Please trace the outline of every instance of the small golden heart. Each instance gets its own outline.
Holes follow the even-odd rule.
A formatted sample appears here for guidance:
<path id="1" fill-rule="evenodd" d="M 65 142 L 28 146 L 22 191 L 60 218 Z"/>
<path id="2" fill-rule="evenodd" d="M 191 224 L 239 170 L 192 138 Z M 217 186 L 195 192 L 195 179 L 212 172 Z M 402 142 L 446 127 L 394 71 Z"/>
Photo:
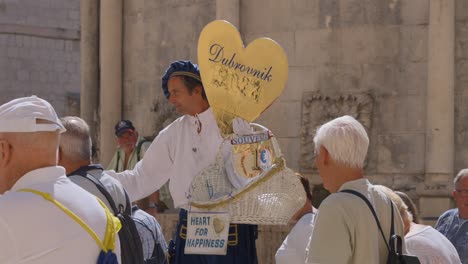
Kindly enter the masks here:
<path id="1" fill-rule="evenodd" d="M 198 45 L 198 62 L 206 94 L 219 126 L 223 134 L 228 134 L 232 132 L 232 120 L 236 117 L 241 117 L 249 122 L 253 121 L 274 102 L 283 90 L 288 76 L 288 63 L 286 55 L 279 44 L 268 38 L 257 38 L 245 48 L 239 32 L 233 25 L 226 21 L 216 20 L 205 26 L 200 35 Z"/>
<path id="2" fill-rule="evenodd" d="M 224 230 L 225 226 L 223 221 L 217 218 L 214 218 L 213 222 L 213 226 L 216 233 L 218 234 L 222 232 Z"/>

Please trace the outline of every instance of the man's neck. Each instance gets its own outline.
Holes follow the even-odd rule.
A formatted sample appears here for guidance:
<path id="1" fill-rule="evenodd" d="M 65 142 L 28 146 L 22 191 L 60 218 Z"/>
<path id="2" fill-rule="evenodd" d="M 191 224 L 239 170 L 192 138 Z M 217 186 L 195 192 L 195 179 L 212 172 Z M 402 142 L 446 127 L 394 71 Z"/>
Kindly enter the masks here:
<path id="1" fill-rule="evenodd" d="M 209 105 L 208 101 L 203 99 L 194 109 L 189 115 L 194 116 L 195 116 L 204 112 L 209 109 L 210 105 Z"/>
<path id="2" fill-rule="evenodd" d="M 460 220 L 461 220 L 463 221 L 468 220 L 468 213 L 460 212 L 462 211 L 458 210 Z"/>
<path id="3" fill-rule="evenodd" d="M 334 175 L 337 175 L 336 179 L 338 180 L 336 188 L 338 188 L 333 192 L 337 192 L 341 187 L 345 183 L 361 179 L 363 178 L 363 173 L 362 169 L 356 168 L 342 167 L 335 169 Z"/>
<path id="4" fill-rule="evenodd" d="M 77 171 L 79 169 L 84 166 L 87 166 L 91 164 L 91 161 L 81 160 L 83 161 L 74 162 L 67 165 L 65 164 L 61 165 L 64 166 L 66 170 L 66 175 L 68 175 L 73 172 Z"/>

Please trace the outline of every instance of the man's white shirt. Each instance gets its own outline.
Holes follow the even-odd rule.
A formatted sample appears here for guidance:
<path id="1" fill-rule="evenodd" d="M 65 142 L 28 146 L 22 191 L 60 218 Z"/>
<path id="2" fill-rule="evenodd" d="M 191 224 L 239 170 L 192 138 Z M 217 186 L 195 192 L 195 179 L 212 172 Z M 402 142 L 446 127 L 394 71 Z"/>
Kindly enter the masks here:
<path id="1" fill-rule="evenodd" d="M 209 165 L 214 162 L 223 140 L 221 136 L 212 111 L 209 109 L 195 116 L 185 115 L 176 120 L 163 130 L 159 134 L 146 152 L 144 158 L 138 162 L 133 170 L 129 170 L 119 173 L 112 171 L 105 171 L 110 175 L 120 181 L 133 201 L 143 198 L 149 195 L 160 188 L 163 184 L 170 180 L 169 187 L 171 194 L 173 198 L 175 207 L 185 207 L 188 203 L 188 194 L 193 178 Z"/>
<path id="2" fill-rule="evenodd" d="M 61 203 L 84 221 L 98 236 L 103 241 L 107 224 L 107 220 L 104 210 L 95 197 L 70 181 L 65 175 L 64 168 L 55 166 L 38 169 L 28 173 L 18 180 L 11 190 L 0 196 L 0 263 L 4 264 L 15 263 L 48 263 L 96 263 L 99 253 L 101 249 L 87 231 L 68 215 L 51 202 L 36 194 L 28 192 L 19 192 L 18 190 L 28 188 L 51 194 L 53 198 Z M 120 259 L 120 250 L 119 243 L 116 243 L 116 252 Z"/>

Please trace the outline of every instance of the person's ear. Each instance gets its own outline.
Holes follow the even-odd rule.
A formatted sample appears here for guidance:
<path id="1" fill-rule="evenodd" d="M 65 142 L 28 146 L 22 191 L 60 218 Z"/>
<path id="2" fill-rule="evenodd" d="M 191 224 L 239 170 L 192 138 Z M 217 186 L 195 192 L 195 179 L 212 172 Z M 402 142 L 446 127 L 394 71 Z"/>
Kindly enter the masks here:
<path id="1" fill-rule="evenodd" d="M 325 147 L 321 146 L 320 147 L 316 160 L 317 164 L 324 165 L 325 165 L 329 164 L 330 160 L 330 156 L 328 151 Z"/>
<path id="2" fill-rule="evenodd" d="M 0 167 L 4 167 L 8 165 L 10 163 L 12 155 L 12 148 L 11 144 L 7 141 L 2 139 L 1 141 L 0 139 Z"/>
<path id="3" fill-rule="evenodd" d="M 194 90 L 195 94 L 200 95 L 202 95 L 203 87 L 201 85 L 197 85 Z"/>

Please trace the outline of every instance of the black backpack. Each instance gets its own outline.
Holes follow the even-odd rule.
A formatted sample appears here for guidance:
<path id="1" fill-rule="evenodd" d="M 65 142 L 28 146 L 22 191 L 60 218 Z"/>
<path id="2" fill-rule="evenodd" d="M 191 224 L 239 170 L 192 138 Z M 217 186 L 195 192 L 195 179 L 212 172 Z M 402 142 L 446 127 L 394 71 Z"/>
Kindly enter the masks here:
<path id="1" fill-rule="evenodd" d="M 98 179 L 95 175 L 90 174 L 87 170 L 79 168 L 81 169 L 75 172 L 70 176 L 79 176 L 84 177 L 95 184 L 98 189 L 106 198 L 115 216 L 120 220 L 122 227 L 119 232 L 119 236 L 121 253 L 121 264 L 135 264 L 144 263 L 143 251 L 139 233 L 136 227 L 134 218 L 132 217 L 130 200 L 125 190 L 124 190 L 126 198 L 126 206 L 125 210 L 120 206 L 117 208 L 113 199 L 102 183 Z"/>

